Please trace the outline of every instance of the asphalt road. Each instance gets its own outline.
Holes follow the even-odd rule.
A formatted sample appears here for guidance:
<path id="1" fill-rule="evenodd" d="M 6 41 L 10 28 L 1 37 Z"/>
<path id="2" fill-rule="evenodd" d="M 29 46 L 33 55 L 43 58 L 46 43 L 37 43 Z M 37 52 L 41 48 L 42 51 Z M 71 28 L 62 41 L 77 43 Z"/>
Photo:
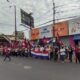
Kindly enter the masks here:
<path id="1" fill-rule="evenodd" d="M 44 60 L 29 58 L 20 58 L 12 57 L 12 61 L 10 62 L 7 61 L 3 62 L 3 57 L 0 57 L 0 80 L 80 80 L 80 64 L 68 63 L 63 63 L 65 64 L 61 63 L 55 63 L 52 61 Z"/>

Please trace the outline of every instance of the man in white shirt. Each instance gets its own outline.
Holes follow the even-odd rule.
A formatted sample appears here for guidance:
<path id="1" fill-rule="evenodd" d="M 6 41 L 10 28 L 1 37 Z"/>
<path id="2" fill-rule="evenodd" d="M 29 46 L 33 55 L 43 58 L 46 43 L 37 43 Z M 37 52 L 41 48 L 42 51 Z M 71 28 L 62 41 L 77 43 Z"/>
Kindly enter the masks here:
<path id="1" fill-rule="evenodd" d="M 42 51 L 43 53 L 44 47 L 41 46 L 40 49 L 41 53 Z"/>
<path id="2" fill-rule="evenodd" d="M 60 59 L 63 63 L 64 62 L 66 53 L 65 47 L 63 45 L 60 49 Z"/>

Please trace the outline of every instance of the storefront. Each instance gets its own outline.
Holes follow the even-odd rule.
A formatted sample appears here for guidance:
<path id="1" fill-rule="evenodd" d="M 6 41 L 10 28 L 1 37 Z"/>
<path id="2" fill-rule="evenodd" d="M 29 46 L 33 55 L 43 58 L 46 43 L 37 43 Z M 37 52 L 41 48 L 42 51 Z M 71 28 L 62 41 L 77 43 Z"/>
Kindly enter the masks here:
<path id="1" fill-rule="evenodd" d="M 69 21 L 69 36 L 71 36 L 72 37 L 75 44 L 75 45 L 79 45 L 80 43 L 80 18 L 76 19 L 74 19 Z"/>
<path id="2" fill-rule="evenodd" d="M 64 36 L 66 37 L 61 37 L 61 41 L 63 42 L 65 46 L 69 46 L 69 36 Z"/>

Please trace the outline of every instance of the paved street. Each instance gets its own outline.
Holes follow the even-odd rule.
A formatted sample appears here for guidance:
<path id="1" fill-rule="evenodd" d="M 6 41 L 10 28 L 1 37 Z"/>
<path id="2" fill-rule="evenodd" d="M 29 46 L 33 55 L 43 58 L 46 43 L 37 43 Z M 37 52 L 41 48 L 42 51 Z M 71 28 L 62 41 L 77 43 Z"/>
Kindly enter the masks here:
<path id="1" fill-rule="evenodd" d="M 0 80 L 80 80 L 80 66 L 79 64 L 69 63 L 63 63 L 65 64 L 59 63 L 54 63 L 53 61 L 49 62 L 51 61 L 37 59 L 29 58 L 25 59 L 27 58 L 20 58 L 12 57 L 12 61 L 10 62 L 7 61 L 3 62 L 3 57 L 0 57 Z"/>

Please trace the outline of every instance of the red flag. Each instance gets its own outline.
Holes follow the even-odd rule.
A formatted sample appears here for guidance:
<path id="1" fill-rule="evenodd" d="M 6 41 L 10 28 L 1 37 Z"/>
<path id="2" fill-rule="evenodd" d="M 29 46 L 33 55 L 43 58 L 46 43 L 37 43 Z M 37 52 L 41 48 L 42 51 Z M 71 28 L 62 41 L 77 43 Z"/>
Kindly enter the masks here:
<path id="1" fill-rule="evenodd" d="M 60 37 L 58 31 L 57 34 L 56 41 L 59 42 L 60 41 Z"/>
<path id="2" fill-rule="evenodd" d="M 56 41 L 59 45 L 63 45 L 65 44 L 61 41 L 58 31 L 57 34 Z"/>
<path id="3" fill-rule="evenodd" d="M 44 37 L 42 41 L 43 41 L 44 44 L 48 43 L 49 40 L 47 40 L 49 39 Z"/>

